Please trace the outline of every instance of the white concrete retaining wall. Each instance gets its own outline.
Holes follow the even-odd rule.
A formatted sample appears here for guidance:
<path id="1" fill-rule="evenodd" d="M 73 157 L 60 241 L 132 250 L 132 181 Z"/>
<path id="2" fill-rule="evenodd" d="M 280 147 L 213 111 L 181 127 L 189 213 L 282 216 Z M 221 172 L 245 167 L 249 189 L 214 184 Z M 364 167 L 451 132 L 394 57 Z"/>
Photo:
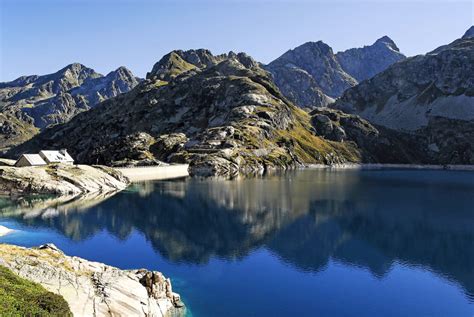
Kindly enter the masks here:
<path id="1" fill-rule="evenodd" d="M 178 165 L 154 166 L 139 167 L 121 168 L 115 168 L 118 170 L 126 177 L 132 182 L 135 182 L 151 180 L 160 180 L 178 178 L 189 176 L 188 170 L 189 164 L 180 164 Z"/>

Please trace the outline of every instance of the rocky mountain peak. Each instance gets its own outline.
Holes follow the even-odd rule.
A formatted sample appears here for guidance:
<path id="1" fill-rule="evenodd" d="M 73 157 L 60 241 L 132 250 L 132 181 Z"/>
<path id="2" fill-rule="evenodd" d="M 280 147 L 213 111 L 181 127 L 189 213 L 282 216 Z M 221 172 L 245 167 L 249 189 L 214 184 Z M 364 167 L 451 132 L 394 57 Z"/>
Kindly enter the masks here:
<path id="1" fill-rule="evenodd" d="M 81 85 L 87 80 L 89 79 L 102 77 L 102 75 L 96 72 L 92 69 L 87 67 L 82 64 L 78 63 L 72 63 L 61 69 L 55 73 L 48 75 L 40 76 L 34 85 L 40 89 L 47 91 L 52 94 L 57 94 L 63 92 L 65 92 L 70 89 Z"/>
<path id="2" fill-rule="evenodd" d="M 159 79 L 165 81 L 169 81 L 181 74 L 194 69 L 198 69 L 202 70 L 216 65 L 222 62 L 232 60 L 241 64 L 246 68 L 258 67 L 260 65 L 252 58 L 244 53 L 236 53 L 231 50 L 228 54 L 214 55 L 207 49 L 199 49 L 186 51 L 180 50 L 175 50 L 167 54 L 157 63 L 153 67 L 152 71 L 147 74 L 147 79 Z"/>
<path id="3" fill-rule="evenodd" d="M 87 67 L 82 64 L 78 63 L 72 63 L 61 69 L 57 72 L 54 74 L 60 77 L 64 77 L 72 79 L 78 81 L 80 81 L 90 77 L 100 77 L 101 75 L 97 73 L 92 69 Z"/>
<path id="4" fill-rule="evenodd" d="M 334 98 L 339 97 L 343 91 L 352 86 L 356 85 L 357 81 L 343 70 L 336 58 L 331 47 L 322 41 L 308 42 L 293 49 L 288 51 L 265 67 L 272 74 L 276 84 L 286 97 L 301 107 L 306 108 L 311 108 L 319 106 L 324 106 Z"/>
<path id="5" fill-rule="evenodd" d="M 375 45 L 385 45 L 393 50 L 398 52 L 400 51 L 399 49 L 393 40 L 389 37 L 385 35 L 377 40 L 374 44 Z"/>
<path id="6" fill-rule="evenodd" d="M 196 66 L 188 62 L 183 58 L 184 52 L 180 50 L 174 50 L 162 57 L 152 68 L 151 72 L 147 73 L 146 78 L 149 79 L 156 78 L 161 80 L 168 81 L 180 74 L 189 70 L 196 68 Z"/>
<path id="7" fill-rule="evenodd" d="M 471 26 L 465 33 L 462 38 L 465 39 L 470 38 L 474 38 L 474 26 Z"/>
<path id="8" fill-rule="evenodd" d="M 123 66 L 122 66 L 106 75 L 106 77 L 112 78 L 116 80 L 118 79 L 122 80 L 131 81 L 136 81 L 136 79 L 132 72 L 127 68 Z"/>
<path id="9" fill-rule="evenodd" d="M 371 45 L 358 48 L 353 48 L 336 54 L 336 58 L 344 70 L 355 78 L 359 82 L 370 78 L 383 71 L 396 62 L 406 58 L 400 51 L 394 41 L 389 36 L 383 36 L 376 41 Z"/>
<path id="10" fill-rule="evenodd" d="M 330 46 L 321 41 L 305 43 L 293 49 L 288 51 L 265 67 L 272 74 L 276 84 L 286 97 L 302 108 L 309 109 L 330 104 L 336 98 L 340 97 L 345 90 L 354 86 L 359 82 L 372 77 L 396 62 L 405 58 L 393 40 L 387 36 L 383 36 L 372 45 L 351 49 L 335 54 Z"/>
<path id="11" fill-rule="evenodd" d="M 199 68 L 203 68 L 211 66 L 217 63 L 223 59 L 218 56 L 214 56 L 210 50 L 206 49 L 198 49 L 194 50 L 180 51 L 179 50 L 181 58 L 182 58 L 189 63 L 194 65 Z"/>
<path id="12" fill-rule="evenodd" d="M 241 52 L 237 54 L 231 51 L 228 55 L 229 57 L 229 59 L 235 59 L 238 61 L 247 68 L 252 69 L 250 68 L 255 68 L 259 67 L 259 63 L 252 58 L 252 57 L 247 54 L 243 52 Z"/>
<path id="13" fill-rule="evenodd" d="M 74 62 L 64 67 L 57 72 L 58 73 L 63 73 L 69 70 L 72 71 L 76 72 L 80 72 L 82 70 L 89 70 L 91 69 L 82 64 L 77 62 Z"/>
<path id="14" fill-rule="evenodd" d="M 288 51 L 278 59 L 292 61 L 295 57 L 302 56 L 306 58 L 317 58 L 322 56 L 333 55 L 333 52 L 331 47 L 322 41 L 315 42 L 307 42 L 293 49 Z"/>

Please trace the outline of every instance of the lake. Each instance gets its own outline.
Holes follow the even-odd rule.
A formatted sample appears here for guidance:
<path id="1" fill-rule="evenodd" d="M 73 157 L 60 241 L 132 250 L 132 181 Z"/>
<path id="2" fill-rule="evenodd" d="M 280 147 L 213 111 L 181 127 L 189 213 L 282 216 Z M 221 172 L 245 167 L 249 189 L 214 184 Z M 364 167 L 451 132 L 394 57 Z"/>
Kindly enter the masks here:
<path id="1" fill-rule="evenodd" d="M 129 189 L 111 196 L 85 197 L 81 199 L 56 198 L 47 196 L 0 200 L 0 224 L 17 230 L 12 234 L 0 238 L 0 242 L 31 246 L 52 242 L 66 253 L 127 269 L 143 267 L 152 270 L 159 270 L 172 279 L 174 290 L 180 293 L 188 308 L 188 315 L 195 317 L 224 316 L 450 316 L 474 317 L 474 172 L 414 170 L 301 170 L 256 178 L 222 179 L 184 179 L 133 184 Z"/>

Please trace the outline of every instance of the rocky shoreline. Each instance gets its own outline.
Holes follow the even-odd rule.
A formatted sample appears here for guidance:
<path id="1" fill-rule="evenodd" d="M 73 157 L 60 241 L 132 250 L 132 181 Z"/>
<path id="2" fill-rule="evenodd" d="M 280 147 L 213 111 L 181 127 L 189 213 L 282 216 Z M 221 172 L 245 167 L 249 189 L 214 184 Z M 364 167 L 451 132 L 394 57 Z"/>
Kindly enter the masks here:
<path id="1" fill-rule="evenodd" d="M 465 171 L 474 171 L 474 165 L 446 165 L 424 164 L 365 164 L 347 163 L 345 164 L 335 164 L 331 165 L 315 164 L 306 165 L 302 168 L 319 169 L 343 169 L 366 170 L 379 170 L 398 169 L 421 170 L 442 170 Z"/>
<path id="2" fill-rule="evenodd" d="M 67 256 L 55 246 L 51 244 L 44 245 L 37 248 L 26 248 L 4 244 L 0 244 L 0 265 L 4 266 L 25 279 L 38 283 L 48 290 L 63 297 L 69 305 L 70 309 L 74 316 L 136 316 L 159 317 L 174 317 L 185 316 L 185 307 L 178 294 L 173 292 L 170 279 L 165 277 L 162 273 L 143 269 L 135 270 L 123 270 L 100 263 L 90 261 L 77 257 Z"/>
<path id="3" fill-rule="evenodd" d="M 128 179 L 118 171 L 112 168 L 103 166 L 71 165 L 59 165 L 54 165 L 31 167 L 26 167 L 0 166 L 0 195 L 7 195 L 49 194 L 68 195 L 78 195 L 97 192 L 111 192 L 125 189 L 129 183 Z"/>
<path id="4" fill-rule="evenodd" d="M 26 167 L 18 168 L 11 166 L 0 166 L 0 195 L 21 196 L 35 194 L 47 194 L 58 195 L 62 197 L 78 197 L 118 192 L 126 188 L 132 179 L 128 177 L 119 169 L 104 166 L 70 165 L 52 165 L 43 167 Z M 382 164 L 374 163 L 370 164 L 356 163 L 310 164 L 301 164 L 283 167 L 269 166 L 253 169 L 241 170 L 237 169 L 231 173 L 224 173 L 220 176 L 234 177 L 238 174 L 251 175 L 262 175 L 268 172 L 310 168 L 329 169 L 358 169 L 362 170 L 373 169 L 420 169 L 474 171 L 474 165 L 445 165 L 423 164 Z M 190 168 L 190 176 L 210 176 L 214 174 L 209 170 L 203 170 L 201 165 L 199 169 Z M 185 174 L 181 171 L 184 165 L 174 166 L 181 169 L 180 176 Z M 148 172 L 149 168 L 144 170 Z"/>

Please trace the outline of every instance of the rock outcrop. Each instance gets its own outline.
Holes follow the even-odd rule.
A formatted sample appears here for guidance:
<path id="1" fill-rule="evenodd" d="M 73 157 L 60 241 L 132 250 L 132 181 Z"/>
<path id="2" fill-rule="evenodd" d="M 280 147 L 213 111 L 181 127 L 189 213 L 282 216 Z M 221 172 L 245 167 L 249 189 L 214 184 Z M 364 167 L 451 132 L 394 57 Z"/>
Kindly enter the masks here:
<path id="1" fill-rule="evenodd" d="M 265 68 L 272 73 L 276 84 L 286 97 L 300 107 L 312 109 L 330 104 L 347 89 L 354 86 L 359 82 L 369 78 L 384 70 L 393 63 L 404 58 L 395 43 L 389 38 L 385 36 L 378 40 L 373 45 L 356 48 L 334 54 L 333 49 L 323 42 L 309 42 L 287 52 L 269 64 Z"/>
<path id="2" fill-rule="evenodd" d="M 147 73 L 147 79 L 159 79 L 164 81 L 168 81 L 185 72 L 195 69 L 202 69 L 213 66 L 235 55 L 232 51 L 228 54 L 224 54 L 215 56 L 207 49 L 198 49 L 196 50 L 189 50 L 185 51 L 181 50 L 176 50 L 171 52 L 166 55 L 158 62 L 154 65 L 151 72 Z"/>
<path id="3" fill-rule="evenodd" d="M 171 281 L 160 272 L 143 270 L 123 270 L 100 263 L 88 261 L 81 258 L 67 256 L 56 247 L 50 244 L 30 249 L 10 245 L 0 244 L 0 265 L 4 266 L 23 278 L 40 284 L 49 291 L 63 296 L 69 305 L 70 309 L 74 316 L 136 316 L 159 317 L 171 316 L 175 317 L 184 316 L 185 310 L 179 295 L 172 291 Z"/>
<path id="4" fill-rule="evenodd" d="M 465 39 L 469 38 L 473 38 L 474 36 L 474 26 L 471 26 L 465 33 L 462 38 Z"/>
<path id="5" fill-rule="evenodd" d="M 42 76 L 24 76 L 10 82 L 0 83 L 0 151 L 21 143 L 30 138 L 40 130 L 51 124 L 65 123 L 80 112 L 87 110 L 104 100 L 129 91 L 138 84 L 138 80 L 126 67 L 121 67 L 105 76 L 97 73 L 92 69 L 76 63 L 67 66 L 56 73 Z"/>
<path id="6" fill-rule="evenodd" d="M 309 163 L 357 162 L 360 158 L 358 150 L 352 142 L 335 142 L 319 137 L 312 127 L 309 115 L 295 106 L 283 96 L 273 82 L 270 74 L 263 70 L 258 63 L 246 54 L 229 53 L 215 58 L 192 60 L 197 66 L 181 73 L 182 67 L 160 67 L 169 64 L 170 54 L 157 64 L 146 80 L 130 92 L 103 102 L 98 106 L 73 118 L 70 122 L 47 129 L 30 141 L 10 152 L 11 155 L 42 148 L 67 148 L 79 163 L 116 165 L 125 164 L 126 159 L 141 160 L 164 160 L 168 162 L 185 162 L 190 164 L 190 173 L 210 175 L 221 174 L 229 175 L 239 172 L 260 172 L 266 169 L 294 167 Z M 190 53 L 176 53 L 175 56 L 197 56 Z M 214 66 L 215 59 L 224 59 Z"/>
<path id="7" fill-rule="evenodd" d="M 352 142 L 356 144 L 360 154 L 362 162 L 393 163 L 412 164 L 426 162 L 424 150 L 417 147 L 418 138 L 408 134 L 387 129 L 383 127 L 373 125 L 369 122 L 354 114 L 348 114 L 338 110 L 327 108 L 317 108 L 310 113 L 312 119 L 311 121 L 318 135 L 328 140 L 339 142 Z"/>
<path id="8" fill-rule="evenodd" d="M 349 90 L 335 103 L 331 107 L 362 116 L 373 124 L 410 135 L 418 139 L 418 148 L 425 153 L 425 161 L 443 164 L 474 164 L 474 38 L 470 37 L 468 31 L 464 37 L 424 55 L 416 56 L 394 64 L 385 71 Z"/>
<path id="9" fill-rule="evenodd" d="M 40 194 L 50 194 L 77 195 L 90 193 L 111 192 L 125 189 L 128 184 L 128 180 L 119 172 L 111 168 L 103 166 L 94 166 L 76 165 L 72 166 L 66 165 L 48 165 L 50 166 L 32 167 L 20 167 L 0 166 L 0 194 L 7 195 Z"/>

